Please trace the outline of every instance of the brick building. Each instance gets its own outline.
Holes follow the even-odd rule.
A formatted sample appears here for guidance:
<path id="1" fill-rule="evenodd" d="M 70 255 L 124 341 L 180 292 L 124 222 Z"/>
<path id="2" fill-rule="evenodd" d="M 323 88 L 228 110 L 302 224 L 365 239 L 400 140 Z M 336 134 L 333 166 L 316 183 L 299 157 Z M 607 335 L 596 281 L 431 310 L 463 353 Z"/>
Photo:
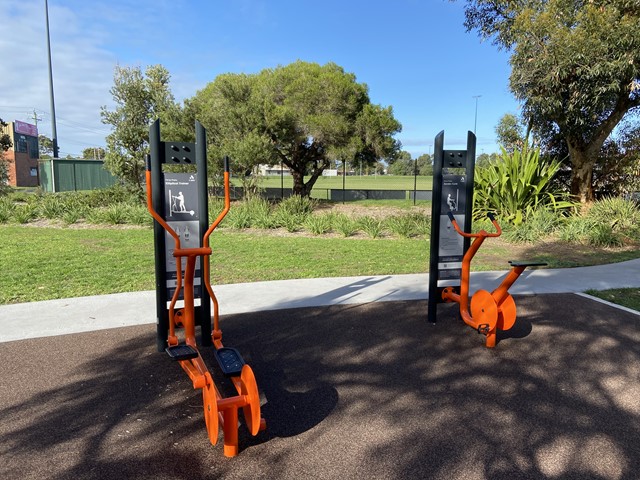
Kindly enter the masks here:
<path id="1" fill-rule="evenodd" d="M 8 151 L 4 153 L 4 159 L 8 162 L 9 185 L 21 187 L 31 187 L 39 185 L 38 170 L 38 162 L 39 154 L 37 126 L 16 120 L 10 123 L 5 127 L 0 127 L 3 133 L 8 134 L 12 142 L 12 146 Z"/>

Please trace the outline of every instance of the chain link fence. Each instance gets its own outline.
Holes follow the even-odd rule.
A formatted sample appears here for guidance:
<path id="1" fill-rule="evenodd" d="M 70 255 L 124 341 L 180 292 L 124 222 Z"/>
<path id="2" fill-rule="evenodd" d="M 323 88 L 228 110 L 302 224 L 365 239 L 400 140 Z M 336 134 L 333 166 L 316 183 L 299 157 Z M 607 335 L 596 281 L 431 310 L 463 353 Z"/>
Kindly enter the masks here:
<path id="1" fill-rule="evenodd" d="M 415 173 L 414 175 L 390 175 L 367 172 L 359 168 L 350 168 L 348 162 L 346 168 L 328 169 L 316 180 L 311 193 L 312 198 L 337 202 L 345 202 L 363 200 L 403 200 L 408 202 L 431 201 L 432 177 Z M 293 185 L 293 179 L 287 167 L 276 166 L 261 168 L 259 173 L 253 175 L 252 182 L 258 186 L 258 192 L 266 198 L 275 200 L 287 198 L 292 195 Z M 241 179 L 235 178 L 234 183 L 234 196 L 242 196 L 242 192 L 237 190 L 243 185 Z M 305 182 L 309 181 L 309 177 L 305 177 Z"/>

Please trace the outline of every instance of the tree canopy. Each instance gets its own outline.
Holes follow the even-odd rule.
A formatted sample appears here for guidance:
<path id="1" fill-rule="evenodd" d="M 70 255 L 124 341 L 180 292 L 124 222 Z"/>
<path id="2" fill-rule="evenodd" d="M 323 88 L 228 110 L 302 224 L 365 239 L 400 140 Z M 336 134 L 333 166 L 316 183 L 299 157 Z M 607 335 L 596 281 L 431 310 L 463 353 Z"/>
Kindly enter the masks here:
<path id="1" fill-rule="evenodd" d="M 96 159 L 100 160 L 105 158 L 106 150 L 102 147 L 91 147 L 83 149 L 81 158 L 86 159 Z"/>
<path id="2" fill-rule="evenodd" d="M 112 132 L 106 138 L 105 168 L 141 194 L 143 187 L 144 157 L 149 151 L 149 126 L 157 117 L 167 121 L 169 127 L 177 125 L 180 114 L 180 107 L 175 101 L 169 87 L 170 74 L 161 64 L 146 68 L 144 75 L 139 67 L 131 68 L 117 66 L 114 73 L 114 84 L 110 91 L 116 104 L 115 110 L 111 111 L 103 106 L 101 112 L 102 122 L 112 126 Z"/>
<path id="3" fill-rule="evenodd" d="M 510 87 L 517 99 L 523 103 L 523 116 L 531 126 L 543 136 L 560 135 L 567 144 L 572 166 L 571 191 L 583 202 L 593 201 L 593 168 L 603 144 L 625 115 L 640 106 L 640 11 L 635 0 L 466 0 L 466 28 L 478 30 L 482 37 L 491 39 L 498 45 L 511 51 L 511 70 Z"/>
<path id="4" fill-rule="evenodd" d="M 401 124 L 394 118 L 392 108 L 370 103 L 367 85 L 356 82 L 356 77 L 334 63 L 322 65 L 298 61 L 289 65 L 261 71 L 257 74 L 222 74 L 185 103 L 188 121 L 198 118 L 208 131 L 209 148 L 215 158 L 228 154 L 245 172 L 260 164 L 285 164 L 291 171 L 296 195 L 308 196 L 315 182 L 332 160 L 351 161 L 358 163 L 374 164 L 377 160 L 394 155 L 401 145 L 392 136 L 401 130 Z M 305 175 L 310 176 L 305 184 Z"/>
<path id="5" fill-rule="evenodd" d="M 515 115 L 508 113 L 502 116 L 495 130 L 497 136 L 498 142 L 508 153 L 512 153 L 516 150 L 521 149 L 524 147 L 528 140 L 522 130 L 524 130 L 519 118 Z"/>
<path id="6" fill-rule="evenodd" d="M 43 159 L 47 159 L 52 158 L 53 152 L 53 140 L 43 134 L 38 135 L 39 157 Z"/>

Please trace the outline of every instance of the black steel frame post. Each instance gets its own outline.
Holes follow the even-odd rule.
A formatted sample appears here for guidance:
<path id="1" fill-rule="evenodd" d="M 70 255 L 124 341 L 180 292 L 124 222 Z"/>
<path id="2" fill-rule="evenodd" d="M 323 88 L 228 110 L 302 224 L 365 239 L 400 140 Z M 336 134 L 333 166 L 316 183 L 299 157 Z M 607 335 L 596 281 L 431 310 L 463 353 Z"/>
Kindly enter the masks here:
<path id="1" fill-rule="evenodd" d="M 167 305 L 166 283 L 165 230 L 158 222 L 154 221 L 155 268 L 156 304 L 157 349 L 160 353 L 166 349 L 169 325 Z M 160 140 L 160 123 L 157 119 L 150 127 L 149 135 L 152 189 L 152 205 L 155 211 L 162 215 L 164 214 L 164 190 L 162 168 L 164 161 L 164 149 Z"/>
<path id="2" fill-rule="evenodd" d="M 206 130 L 200 122 L 195 121 L 196 137 L 196 141 L 195 148 L 196 158 L 198 198 L 200 213 L 200 246 L 203 246 L 203 236 L 209 227 L 208 206 L 208 183 L 206 141 Z M 210 256 L 201 256 L 200 259 L 201 266 L 200 270 L 201 290 L 201 305 L 195 308 L 196 324 L 200 326 L 201 340 L 202 346 L 212 346 L 211 303 L 209 293 L 204 284 L 204 262 L 210 262 Z"/>
<path id="3" fill-rule="evenodd" d="M 476 139 L 475 134 L 469 131 L 467 135 L 467 147 L 466 151 L 452 150 L 444 151 L 444 130 L 435 137 L 434 150 L 432 200 L 432 209 L 430 247 L 429 275 L 428 320 L 435 324 L 437 317 L 437 305 L 442 302 L 441 294 L 442 288 L 437 285 L 440 276 L 439 265 L 440 240 L 441 236 L 440 227 L 441 215 L 446 214 L 442 207 L 442 195 L 445 170 L 465 168 L 465 188 L 464 231 L 470 234 L 472 227 L 473 197 Z M 470 238 L 465 238 L 463 242 L 463 250 L 460 255 L 465 254 L 470 245 Z M 459 285 L 454 287 L 459 289 Z"/>

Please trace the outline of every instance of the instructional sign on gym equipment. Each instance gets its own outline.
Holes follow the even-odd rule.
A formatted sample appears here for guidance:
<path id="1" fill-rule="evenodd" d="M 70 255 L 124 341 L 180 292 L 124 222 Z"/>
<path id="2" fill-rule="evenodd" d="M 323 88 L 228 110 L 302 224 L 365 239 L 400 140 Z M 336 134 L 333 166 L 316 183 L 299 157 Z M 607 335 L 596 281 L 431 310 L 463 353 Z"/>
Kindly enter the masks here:
<path id="1" fill-rule="evenodd" d="M 200 246 L 201 234 L 200 230 L 198 196 L 197 179 L 197 173 L 164 173 L 165 203 L 165 218 L 167 222 L 180 238 L 181 248 L 196 248 Z M 175 241 L 169 233 L 165 232 L 166 278 L 167 297 L 172 298 L 177 284 L 177 263 L 173 253 L 175 246 Z M 201 298 L 200 263 L 199 256 L 196 260 L 196 270 L 194 280 L 194 292 L 195 298 Z M 182 267 L 183 274 L 186 263 L 184 261 Z M 183 298 L 181 293 L 179 299 Z"/>
<path id="2" fill-rule="evenodd" d="M 464 252 L 464 238 L 457 234 L 448 217 L 448 211 L 452 212 L 461 228 L 465 229 L 466 188 L 465 175 L 445 174 L 442 177 L 442 184 L 440 218 L 440 231 L 438 249 L 438 279 L 442 280 L 449 279 L 458 279 L 461 275 L 461 269 Z"/>
<path id="3" fill-rule="evenodd" d="M 444 130 L 436 136 L 434 146 L 434 163 L 431 232 L 430 236 L 428 317 L 432 323 L 436 321 L 437 304 L 443 301 L 442 293 L 445 288 L 459 289 L 462 275 L 462 263 L 464 256 L 470 245 L 469 239 L 458 234 L 453 227 L 448 215 L 453 214 L 460 228 L 466 232 L 471 229 L 476 137 L 472 132 L 467 132 L 467 150 L 444 150 Z"/>

